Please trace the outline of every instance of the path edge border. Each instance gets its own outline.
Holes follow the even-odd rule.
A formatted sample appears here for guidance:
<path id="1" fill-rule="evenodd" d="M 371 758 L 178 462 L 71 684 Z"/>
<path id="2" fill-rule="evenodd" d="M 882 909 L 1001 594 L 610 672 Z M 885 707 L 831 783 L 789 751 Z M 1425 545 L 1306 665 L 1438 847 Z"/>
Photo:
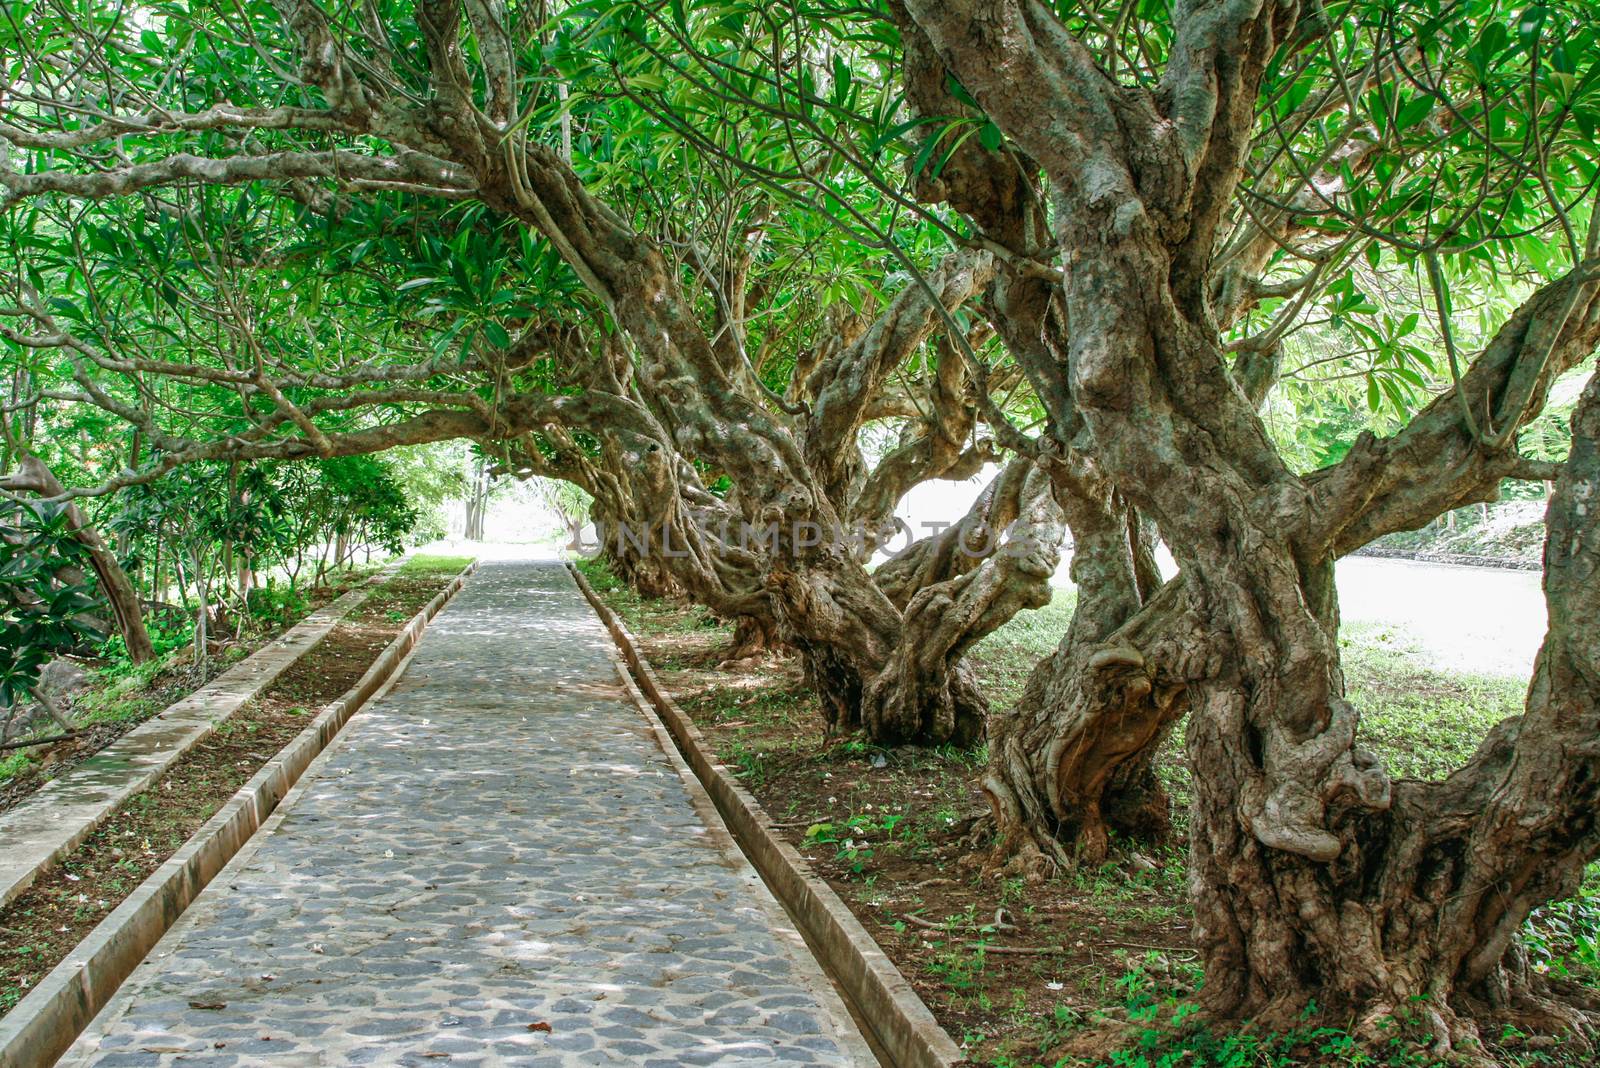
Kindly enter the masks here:
<path id="1" fill-rule="evenodd" d="M 626 625 L 597 594 L 580 571 L 568 561 L 567 569 L 611 636 L 645 698 L 664 723 L 680 754 L 703 786 L 743 852 L 800 929 L 824 969 L 850 1003 L 858 1020 L 869 1030 L 872 1043 L 888 1060 L 891 1068 L 949 1068 L 966 1062 L 964 1053 L 875 940 L 833 890 L 777 832 L 756 800 L 711 754 L 700 731 L 663 688 Z"/>
<path id="2" fill-rule="evenodd" d="M 474 559 L 422 608 L 378 655 L 358 681 L 330 704 L 301 732 L 268 761 L 185 844 L 146 879 L 0 1021 L 0 1068 L 33 1068 L 54 1063 L 75 1041 L 199 894 L 241 850 L 284 799 L 315 758 L 323 752 L 357 711 L 395 682 L 429 623 L 460 590 L 480 563 Z"/>
<path id="3" fill-rule="evenodd" d="M 159 752 L 153 760 L 135 768 L 102 799 L 93 815 L 65 829 L 48 853 L 38 857 L 27 870 L 19 870 L 0 891 L 0 909 L 11 903 L 43 875 L 61 862 L 130 797 L 151 785 L 166 773 L 175 762 L 208 737 L 242 707 L 254 700 L 295 664 L 318 647 L 333 628 L 364 604 L 381 584 L 396 573 L 404 561 L 396 561 L 331 603 L 309 614 L 249 656 L 134 727 L 91 756 L 91 760 L 107 754 L 116 755 L 116 746 L 136 743 L 140 730 L 159 730 L 171 712 L 204 697 L 207 689 L 227 686 L 231 679 L 248 677 L 253 662 L 279 652 L 299 634 L 322 629 L 299 653 L 249 680 L 247 688 L 226 700 L 231 706 L 195 725 L 172 749 Z M 76 766 L 21 801 L 18 805 L 0 814 L 0 827 L 11 814 L 26 811 L 25 805 L 47 805 L 54 796 L 42 797 L 44 789 L 63 783 L 70 785 Z"/>

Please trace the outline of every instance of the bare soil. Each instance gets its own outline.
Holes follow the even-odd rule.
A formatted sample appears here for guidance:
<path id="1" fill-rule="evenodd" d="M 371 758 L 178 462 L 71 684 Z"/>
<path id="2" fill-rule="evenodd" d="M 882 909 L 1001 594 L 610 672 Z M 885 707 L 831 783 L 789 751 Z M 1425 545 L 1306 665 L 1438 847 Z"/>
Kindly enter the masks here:
<path id="1" fill-rule="evenodd" d="M 378 654 L 456 572 L 403 572 L 390 579 L 305 656 L 288 668 L 261 697 L 241 708 L 206 739 L 183 756 L 151 787 L 130 798 L 60 864 L 0 912 L 0 1017 L 6 1013 L 154 870 L 167 860 L 267 762 L 306 728 L 319 712 L 357 682 Z"/>

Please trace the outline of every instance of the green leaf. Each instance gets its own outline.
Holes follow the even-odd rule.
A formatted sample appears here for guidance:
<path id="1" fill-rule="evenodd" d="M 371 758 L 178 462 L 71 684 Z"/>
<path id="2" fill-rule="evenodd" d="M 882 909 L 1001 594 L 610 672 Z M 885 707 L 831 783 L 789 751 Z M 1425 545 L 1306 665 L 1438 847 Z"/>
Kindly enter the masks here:
<path id="1" fill-rule="evenodd" d="M 492 320 L 484 321 L 483 328 L 484 334 L 491 344 L 501 349 L 508 349 L 511 344 L 511 339 L 505 328 L 499 323 Z"/>
<path id="2" fill-rule="evenodd" d="M 1396 117 L 1396 127 L 1403 130 L 1418 125 L 1433 111 L 1436 101 L 1433 96 L 1424 94 L 1414 98 L 1401 107 Z"/>

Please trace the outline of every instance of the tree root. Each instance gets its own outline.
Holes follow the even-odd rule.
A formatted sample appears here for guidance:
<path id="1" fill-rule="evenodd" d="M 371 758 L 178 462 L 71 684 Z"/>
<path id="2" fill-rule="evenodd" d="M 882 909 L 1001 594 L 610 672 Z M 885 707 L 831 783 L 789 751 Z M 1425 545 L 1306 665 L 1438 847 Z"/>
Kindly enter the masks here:
<path id="1" fill-rule="evenodd" d="M 758 670 L 769 657 L 782 655 L 789 650 L 778 636 L 775 625 L 749 617 L 740 617 L 735 622 L 734 632 L 727 644 L 708 651 L 695 659 L 696 666 L 715 670 L 742 672 Z"/>

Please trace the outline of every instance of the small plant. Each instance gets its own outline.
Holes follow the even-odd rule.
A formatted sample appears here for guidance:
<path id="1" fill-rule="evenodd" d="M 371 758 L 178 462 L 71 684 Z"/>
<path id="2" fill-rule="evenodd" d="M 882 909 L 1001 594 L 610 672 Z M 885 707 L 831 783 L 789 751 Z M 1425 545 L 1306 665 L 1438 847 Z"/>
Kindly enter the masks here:
<path id="1" fill-rule="evenodd" d="M 248 612 L 252 620 L 259 626 L 269 629 L 279 629 L 290 625 L 309 612 L 310 604 L 306 597 L 295 588 L 269 581 L 266 585 L 250 589 L 246 599 Z"/>
<path id="2" fill-rule="evenodd" d="M 1552 903 L 1535 910 L 1524 927 L 1521 938 L 1534 970 L 1544 974 L 1553 974 L 1595 985 L 1600 982 L 1600 895 L 1581 894 L 1566 901 Z"/>
<path id="3" fill-rule="evenodd" d="M 146 628 L 156 655 L 155 659 L 140 665 L 134 665 L 127 652 L 125 642 L 120 634 L 114 634 L 101 645 L 100 654 L 112 668 L 139 673 L 146 682 L 155 668 L 167 666 L 170 662 L 167 655 L 176 650 L 192 646 L 194 634 L 194 619 L 187 617 L 152 613 L 146 620 Z"/>
<path id="4" fill-rule="evenodd" d="M 732 746 L 727 761 L 734 765 L 734 775 L 752 786 L 758 786 L 764 783 L 768 776 L 768 769 L 765 755 L 758 749 L 743 742 L 735 741 Z"/>
<path id="5" fill-rule="evenodd" d="M 1084 1021 L 1083 1015 L 1071 1006 L 1058 1003 L 1039 1020 L 1040 1051 L 1045 1052 L 1063 1041 L 1082 1026 Z"/>
<path id="6" fill-rule="evenodd" d="M 986 967 L 986 947 L 981 941 L 968 944 L 958 943 L 949 945 L 940 950 L 929 970 L 941 978 L 945 985 L 954 991 L 967 992 L 978 986 Z"/>
<path id="7" fill-rule="evenodd" d="M 45 664 L 56 656 L 90 642 L 100 643 L 104 636 L 92 624 L 90 614 L 101 604 L 93 585 L 82 576 L 90 569 L 88 549 L 74 537 L 66 505 L 44 502 L 20 503 L 0 498 L 0 711 L 29 699 Z"/>
<path id="8" fill-rule="evenodd" d="M 812 845 L 836 845 L 835 859 L 854 875 L 862 874 L 873 855 L 873 848 L 865 838 L 857 840 L 852 833 L 859 831 L 859 817 L 853 817 L 842 824 L 827 822 L 810 825 L 806 833 L 806 841 Z"/>

